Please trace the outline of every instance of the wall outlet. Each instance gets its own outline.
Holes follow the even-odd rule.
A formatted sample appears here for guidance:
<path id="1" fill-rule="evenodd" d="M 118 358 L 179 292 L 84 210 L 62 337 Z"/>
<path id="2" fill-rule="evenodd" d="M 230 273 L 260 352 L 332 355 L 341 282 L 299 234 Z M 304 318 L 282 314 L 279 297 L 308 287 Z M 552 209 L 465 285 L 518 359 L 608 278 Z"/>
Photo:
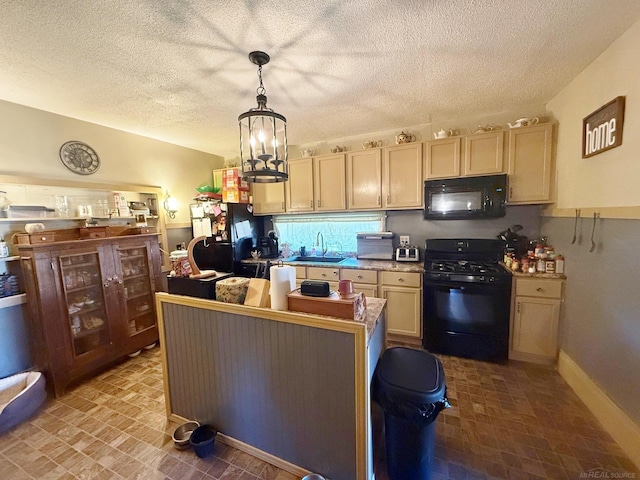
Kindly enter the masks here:
<path id="1" fill-rule="evenodd" d="M 403 245 L 409 245 L 410 243 L 410 236 L 406 235 L 400 235 L 400 244 Z"/>

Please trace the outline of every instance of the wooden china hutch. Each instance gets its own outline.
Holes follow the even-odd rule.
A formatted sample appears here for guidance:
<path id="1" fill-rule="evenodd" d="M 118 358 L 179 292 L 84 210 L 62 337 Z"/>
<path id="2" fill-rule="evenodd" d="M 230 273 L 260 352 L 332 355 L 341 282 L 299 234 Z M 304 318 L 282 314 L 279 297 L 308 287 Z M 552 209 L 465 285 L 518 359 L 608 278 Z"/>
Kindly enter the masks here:
<path id="1" fill-rule="evenodd" d="M 30 327 L 34 368 L 44 371 L 55 395 L 61 396 L 68 384 L 142 348 L 152 345 L 158 340 L 154 294 L 162 289 L 161 274 L 161 257 L 158 235 L 150 229 L 114 229 L 92 238 L 81 238 L 80 228 L 26 236 L 18 246 L 28 301 L 26 305 Z"/>

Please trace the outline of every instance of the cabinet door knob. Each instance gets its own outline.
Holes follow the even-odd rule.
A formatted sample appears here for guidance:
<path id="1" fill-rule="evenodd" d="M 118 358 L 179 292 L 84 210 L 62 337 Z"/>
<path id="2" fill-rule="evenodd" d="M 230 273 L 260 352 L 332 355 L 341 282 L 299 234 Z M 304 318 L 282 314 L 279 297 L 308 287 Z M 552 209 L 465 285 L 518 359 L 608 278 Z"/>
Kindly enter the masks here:
<path id="1" fill-rule="evenodd" d="M 358 280 L 359 279 L 362 279 L 363 278 L 362 275 L 357 275 Z"/>
<path id="2" fill-rule="evenodd" d="M 536 291 L 541 292 L 543 291 L 543 288 L 542 287 L 538 287 L 537 286 Z"/>
<path id="3" fill-rule="evenodd" d="M 401 277 L 399 277 L 398 280 L 400 282 L 404 282 L 404 279 Z"/>

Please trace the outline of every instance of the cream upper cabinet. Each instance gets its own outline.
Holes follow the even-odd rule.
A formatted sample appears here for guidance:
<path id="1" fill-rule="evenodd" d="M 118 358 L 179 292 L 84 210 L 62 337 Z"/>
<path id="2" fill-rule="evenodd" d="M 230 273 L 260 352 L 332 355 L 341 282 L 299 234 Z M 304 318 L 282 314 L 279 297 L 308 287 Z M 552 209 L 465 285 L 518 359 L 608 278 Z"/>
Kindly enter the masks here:
<path id="1" fill-rule="evenodd" d="M 297 159 L 289 161 L 289 179 L 285 184 L 286 208 L 287 212 L 337 211 L 346 209 L 346 195 L 345 158 L 344 154 L 336 154 L 322 156 Z"/>
<path id="2" fill-rule="evenodd" d="M 286 210 L 290 212 L 306 212 L 314 210 L 314 188 L 313 165 L 313 159 L 309 157 L 307 158 L 295 159 L 289 161 L 289 180 L 285 182 L 286 204 Z"/>
<path id="3" fill-rule="evenodd" d="M 464 162 L 462 176 L 484 175 L 500 173 L 504 173 L 503 151 L 504 131 L 490 131 L 490 132 L 465 136 L 465 143 Z"/>
<path id="4" fill-rule="evenodd" d="M 254 210 L 254 214 L 266 214 L 281 213 L 285 212 L 285 185 L 284 181 L 279 183 L 252 183 L 252 191 Z"/>
<path id="5" fill-rule="evenodd" d="M 442 139 L 425 142 L 425 155 L 424 174 L 426 180 L 432 179 L 449 178 L 459 177 L 461 173 L 461 137 L 450 137 Z"/>
<path id="6" fill-rule="evenodd" d="M 510 359 L 550 364 L 555 363 L 558 351 L 558 336 L 564 280 L 558 279 L 522 278 L 514 277 L 513 300 L 511 316 L 511 338 L 509 354 Z"/>
<path id="7" fill-rule="evenodd" d="M 347 199 L 347 208 L 351 210 L 362 209 L 376 209 L 382 207 L 382 149 L 377 148 L 348 152 L 346 163 Z"/>
<path id="8" fill-rule="evenodd" d="M 509 185 L 508 200 L 509 204 L 546 203 L 552 202 L 552 146 L 553 124 L 543 124 L 530 127 L 515 128 L 509 131 L 508 158 L 508 165 Z"/>
<path id="9" fill-rule="evenodd" d="M 423 206 L 422 195 L 423 184 L 422 167 L 422 143 L 413 143 L 384 148 L 384 153 L 382 173 L 382 203 L 384 208 L 411 208 Z"/>
<path id="10" fill-rule="evenodd" d="M 315 211 L 337 211 L 346 209 L 346 193 L 345 154 L 333 154 L 313 158 L 315 207 Z"/>

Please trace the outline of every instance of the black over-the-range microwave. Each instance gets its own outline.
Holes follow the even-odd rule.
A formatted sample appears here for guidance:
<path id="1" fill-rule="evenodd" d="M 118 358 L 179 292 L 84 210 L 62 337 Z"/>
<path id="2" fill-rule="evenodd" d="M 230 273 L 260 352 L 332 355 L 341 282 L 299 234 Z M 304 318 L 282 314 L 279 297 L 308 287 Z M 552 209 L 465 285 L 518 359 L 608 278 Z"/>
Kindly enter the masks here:
<path id="1" fill-rule="evenodd" d="M 432 220 L 465 219 L 475 219 L 503 217 L 506 213 L 507 174 L 497 175 L 433 180 L 424 181 L 424 197 L 425 203 L 424 218 Z"/>

